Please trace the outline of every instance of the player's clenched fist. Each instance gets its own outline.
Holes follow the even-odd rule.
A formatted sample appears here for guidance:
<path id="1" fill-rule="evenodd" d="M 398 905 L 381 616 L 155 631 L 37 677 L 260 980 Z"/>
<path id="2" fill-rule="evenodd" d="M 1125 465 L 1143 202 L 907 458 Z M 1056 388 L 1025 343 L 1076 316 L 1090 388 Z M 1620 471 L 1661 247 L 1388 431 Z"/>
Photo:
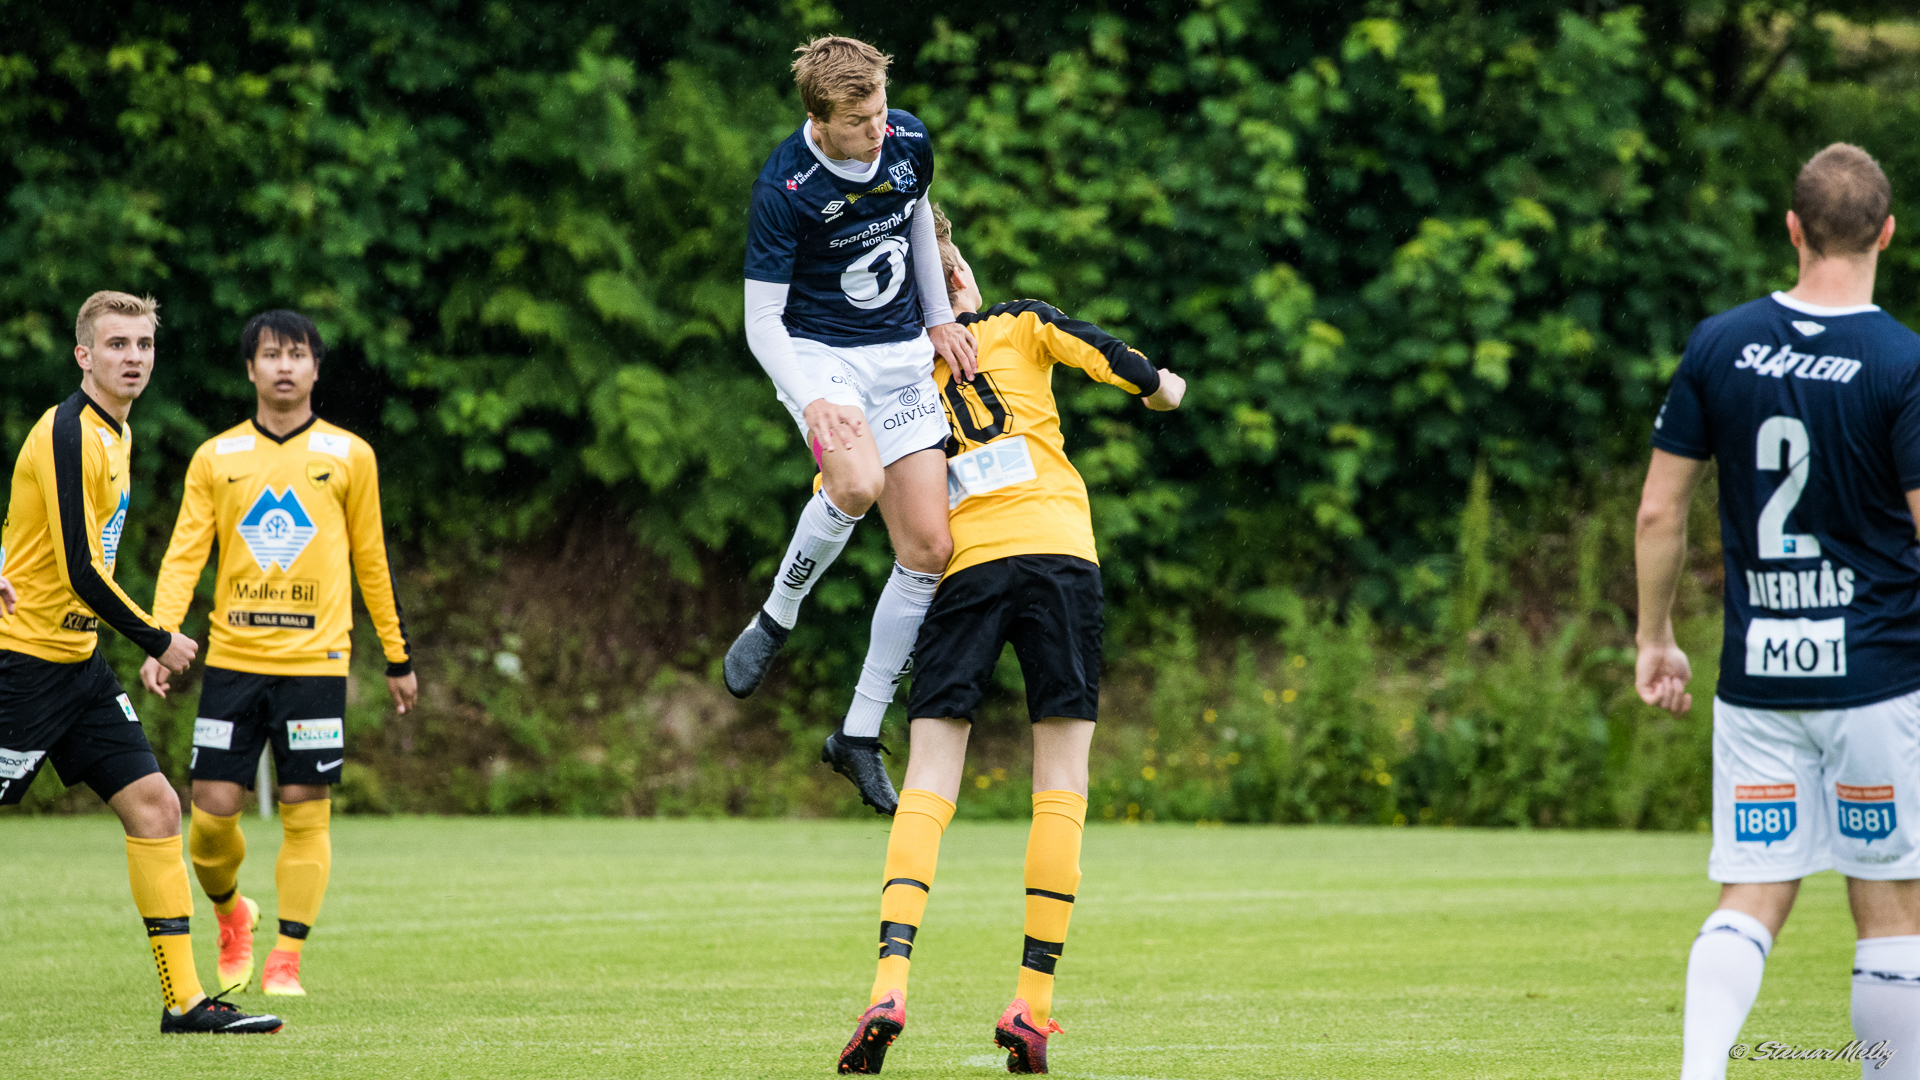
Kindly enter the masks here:
<path id="1" fill-rule="evenodd" d="M 1184 379 L 1162 367 L 1159 371 L 1161 382 L 1157 391 L 1144 399 L 1144 404 L 1150 409 L 1157 411 L 1173 411 L 1179 407 L 1183 399 L 1186 388 Z"/>
<path id="2" fill-rule="evenodd" d="M 1674 644 L 1669 642 L 1661 645 L 1643 645 L 1638 649 L 1636 659 L 1636 691 L 1646 704 L 1664 709 L 1678 716 L 1691 710 L 1692 697 L 1686 688 L 1691 678 L 1690 664 L 1684 652 Z"/>
<path id="3" fill-rule="evenodd" d="M 158 659 L 161 665 L 175 673 L 184 673 L 198 653 L 198 644 L 192 639 L 177 632 L 171 634 L 171 641 L 169 647 Z"/>

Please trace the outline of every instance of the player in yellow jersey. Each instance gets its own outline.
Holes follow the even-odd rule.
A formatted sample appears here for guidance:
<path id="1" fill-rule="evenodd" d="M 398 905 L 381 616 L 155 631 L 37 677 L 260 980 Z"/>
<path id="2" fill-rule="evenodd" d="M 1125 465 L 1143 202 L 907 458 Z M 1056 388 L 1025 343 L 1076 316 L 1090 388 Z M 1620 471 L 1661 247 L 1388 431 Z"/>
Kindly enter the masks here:
<path id="1" fill-rule="evenodd" d="M 98 292 L 87 299 L 77 316 L 75 358 L 83 374 L 80 390 L 39 418 L 19 453 L 0 542 L 0 642 L 0 806 L 19 803 L 41 765 L 50 760 L 66 785 L 88 784 L 124 823 L 131 889 L 161 978 L 163 1032 L 271 1033 L 284 1026 L 276 1016 L 249 1016 L 203 993 L 195 971 L 189 928 L 192 900 L 182 859 L 179 799 L 159 767 L 128 697 L 98 651 L 97 626 L 102 620 L 148 652 L 156 669 L 184 671 L 198 650 L 193 640 L 162 628 L 118 587 L 113 577 L 130 501 L 131 406 L 147 386 L 154 367 L 157 303 L 124 293 Z"/>
<path id="2" fill-rule="evenodd" d="M 1025 678 L 1034 738 L 1033 818 L 1025 865 L 1025 939 L 1015 997 L 996 1025 L 995 1042 L 1009 1051 L 1009 1072 L 1045 1073 L 1047 1037 L 1060 1029 L 1051 1016 L 1054 966 L 1061 953 L 1080 878 L 1079 856 L 1087 803 L 1089 751 L 1097 714 L 1102 653 L 1103 594 L 1086 487 L 1065 453 L 1051 380 L 1054 367 L 1063 363 L 1140 398 L 1150 410 L 1175 410 L 1185 393 L 1185 382 L 1099 328 L 1033 299 L 1000 304 L 985 311 L 971 270 L 951 240 L 950 225 L 936 208 L 936 231 L 953 308 L 978 343 L 978 375 L 959 385 L 943 369 L 935 375 L 954 435 L 947 447 L 954 553 L 916 640 L 910 697 L 910 758 L 890 833 L 883 878 L 879 966 L 867 1009 L 839 1061 L 841 1073 L 879 1073 L 888 1047 L 904 1027 L 904 1003 L 913 943 L 930 895 L 941 836 L 955 810 L 972 719 L 1004 645 L 1012 643 Z"/>
<path id="3" fill-rule="evenodd" d="M 252 940 L 260 909 L 236 887 L 246 845 L 238 823 L 246 788 L 252 788 L 262 747 L 270 743 L 276 764 L 284 837 L 275 870 L 279 934 L 262 973 L 262 990 L 269 995 L 301 995 L 300 952 L 321 907 L 330 871 L 330 786 L 339 781 L 345 757 L 343 721 L 351 644 L 351 587 L 356 577 L 384 649 L 388 687 L 400 713 L 414 706 L 417 682 L 385 547 L 375 454 L 362 439 L 313 415 L 311 399 L 326 347 L 312 321 L 293 311 L 270 311 L 252 318 L 242 333 L 241 350 L 257 394 L 257 416 L 202 444 L 190 463 L 181 509 L 156 587 L 155 618 L 176 631 L 188 612 L 201 571 L 217 544 L 218 562 L 209 652 L 194 732 L 190 850 L 198 878 L 215 906 L 220 929 L 219 979 L 224 991 L 244 989 L 253 977 Z M 141 677 L 151 691 L 165 696 L 169 682 L 163 665 L 147 663 Z"/>

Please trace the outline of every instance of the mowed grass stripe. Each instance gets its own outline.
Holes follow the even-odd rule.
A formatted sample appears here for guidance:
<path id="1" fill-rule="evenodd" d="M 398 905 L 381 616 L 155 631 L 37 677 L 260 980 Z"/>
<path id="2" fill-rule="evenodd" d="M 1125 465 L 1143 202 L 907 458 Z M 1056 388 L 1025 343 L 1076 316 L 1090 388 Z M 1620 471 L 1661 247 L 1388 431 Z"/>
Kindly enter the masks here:
<path id="1" fill-rule="evenodd" d="M 119 829 L 110 818 L 0 819 L 0 1054 L 20 1076 L 663 1077 L 828 1077 L 871 979 L 886 823 L 525 819 L 344 819 L 336 822 L 334 879 L 306 956 L 307 999 L 239 998 L 288 1018 L 288 1032 L 266 1039 L 161 1039 L 155 980 L 127 890 Z M 1094 824 L 1087 832 L 1082 881 L 1055 1009 L 1068 1031 L 1051 1049 L 1055 1075 L 1086 1078 L 1341 1077 L 1669 1077 L 1676 1072 L 1686 950 L 1716 891 L 1703 877 L 1707 839 L 1688 835 L 1347 828 L 1210 828 Z M 981 1078 L 1001 1070 L 990 1027 L 1012 993 L 1021 941 L 1023 824 L 959 821 L 949 829 L 916 955 L 907 1031 L 888 1058 L 887 1076 Z M 1746 1038 L 1837 1046 L 1846 1042 L 1851 935 L 1839 878 L 1813 878 L 1775 953 Z M 245 818 L 250 852 L 241 885 L 264 909 L 256 956 L 271 946 L 278 824 Z M 210 905 L 198 899 L 195 924 L 200 969 L 210 975 L 216 955 Z M 1795 1077 L 1857 1075 L 1857 1066 L 1791 1063 Z"/>

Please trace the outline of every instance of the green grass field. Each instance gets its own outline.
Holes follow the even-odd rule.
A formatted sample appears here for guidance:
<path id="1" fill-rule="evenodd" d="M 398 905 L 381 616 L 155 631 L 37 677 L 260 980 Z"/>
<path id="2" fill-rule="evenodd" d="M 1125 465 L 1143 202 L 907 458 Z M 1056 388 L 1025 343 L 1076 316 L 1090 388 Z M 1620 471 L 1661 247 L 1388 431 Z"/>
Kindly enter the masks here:
<path id="1" fill-rule="evenodd" d="M 336 822 L 333 884 L 305 961 L 306 999 L 270 999 L 289 1025 L 278 1037 L 159 1037 L 156 982 L 128 894 L 117 823 L 98 817 L 0 820 L 0 1059 L 16 1077 L 828 1077 L 871 981 L 884 823 L 820 822 L 349 818 Z M 1715 895 L 1703 876 L 1707 838 L 1687 835 L 1343 828 L 1216 828 L 1092 825 L 1087 832 L 1081 898 L 1060 975 L 1052 1065 L 1057 1076 L 1132 1080 L 1216 1077 L 1669 1077 L 1677 1073 L 1685 950 Z M 887 1060 L 889 1076 L 985 1077 L 1003 1069 L 990 1027 L 1012 992 L 1021 937 L 1023 825 L 958 821 L 949 831 L 916 960 L 907 1031 Z M 1808 882 L 1743 1037 L 1839 1047 L 1848 1039 L 1849 930 L 1839 878 L 1829 873 Z M 277 825 L 251 818 L 242 887 L 266 909 L 256 956 L 269 948 Z M 1857 1076 L 1858 1065 L 1736 1063 L 1734 1076 Z M 199 897 L 195 923 L 203 974 L 215 960 L 211 908 Z"/>

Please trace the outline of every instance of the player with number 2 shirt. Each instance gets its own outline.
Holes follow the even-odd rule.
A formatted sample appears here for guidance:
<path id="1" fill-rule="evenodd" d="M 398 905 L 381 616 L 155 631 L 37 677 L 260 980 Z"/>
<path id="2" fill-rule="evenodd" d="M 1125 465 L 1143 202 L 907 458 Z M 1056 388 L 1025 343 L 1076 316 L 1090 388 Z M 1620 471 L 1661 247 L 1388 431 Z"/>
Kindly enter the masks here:
<path id="1" fill-rule="evenodd" d="M 1871 302 L 1878 253 L 1891 242 L 1890 186 L 1878 163 L 1857 147 L 1836 143 L 1813 157 L 1798 175 L 1786 226 L 1801 261 L 1798 285 L 1707 319 L 1695 329 L 1654 427 L 1652 457 L 1638 518 L 1636 551 L 1640 602 L 1636 683 L 1642 700 L 1680 714 L 1690 707 L 1688 660 L 1675 642 L 1670 609 L 1685 560 L 1687 507 L 1710 459 L 1717 462 L 1724 569 L 1724 639 L 1713 711 L 1711 878 L 1722 884 L 1720 900 L 1693 943 L 1688 966 L 1682 1078 L 1725 1077 L 1729 1052 L 1757 995 L 1767 956 L 1792 907 L 1801 877 L 1833 868 L 1846 875 L 1859 937 L 1853 967 L 1852 1023 L 1863 1047 L 1894 1051 L 1886 1076 L 1920 1077 L 1920 817 L 1920 510 L 1920 338 Z"/>

